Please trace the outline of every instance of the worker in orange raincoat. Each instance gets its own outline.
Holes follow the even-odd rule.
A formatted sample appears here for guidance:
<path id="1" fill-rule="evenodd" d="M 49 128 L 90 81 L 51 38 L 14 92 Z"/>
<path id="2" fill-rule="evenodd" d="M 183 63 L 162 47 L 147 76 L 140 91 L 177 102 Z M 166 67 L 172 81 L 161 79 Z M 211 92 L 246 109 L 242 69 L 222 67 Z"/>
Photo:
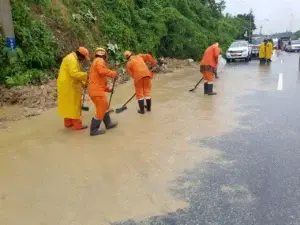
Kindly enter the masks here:
<path id="1" fill-rule="evenodd" d="M 89 95 L 95 105 L 96 109 L 96 115 L 91 121 L 90 132 L 90 136 L 94 136 L 104 134 L 105 130 L 99 129 L 102 121 L 104 122 L 106 129 L 110 129 L 116 127 L 118 123 L 111 120 L 108 110 L 108 104 L 105 92 L 109 92 L 113 91 L 107 86 L 107 78 L 117 79 L 118 75 L 116 71 L 113 71 L 107 68 L 106 63 L 108 56 L 107 51 L 103 48 L 97 48 L 94 54 L 95 58 L 90 68 L 90 73 L 88 89 Z"/>
<path id="2" fill-rule="evenodd" d="M 139 54 L 135 55 L 131 52 L 129 51 L 125 51 L 124 56 L 128 61 L 126 65 L 127 70 L 134 80 L 135 89 L 136 93 L 136 98 L 138 101 L 139 108 L 138 113 L 143 114 L 145 113 L 145 104 L 144 100 L 146 100 L 146 107 L 147 111 L 151 112 L 151 91 L 153 75 L 152 71 L 150 71 L 146 64 L 147 62 L 151 64 L 152 68 L 156 66 L 156 62 L 154 58 L 149 54 Z"/>
<path id="3" fill-rule="evenodd" d="M 86 125 L 82 125 L 81 114 L 81 95 L 82 89 L 86 84 L 88 77 L 87 73 L 82 71 L 81 61 L 90 60 L 89 56 L 89 52 L 85 47 L 80 47 L 74 52 L 70 53 L 64 57 L 60 67 L 57 82 L 58 106 L 58 115 L 64 118 L 64 124 L 66 128 L 72 127 L 73 130 L 77 130 L 86 129 L 87 127 Z"/>
<path id="4" fill-rule="evenodd" d="M 215 43 L 207 48 L 200 63 L 200 71 L 203 75 L 204 83 L 204 94 L 212 95 L 216 95 L 218 93 L 213 92 L 213 87 L 214 75 L 217 69 L 218 60 L 220 53 L 221 55 L 221 50 L 218 43 Z"/>

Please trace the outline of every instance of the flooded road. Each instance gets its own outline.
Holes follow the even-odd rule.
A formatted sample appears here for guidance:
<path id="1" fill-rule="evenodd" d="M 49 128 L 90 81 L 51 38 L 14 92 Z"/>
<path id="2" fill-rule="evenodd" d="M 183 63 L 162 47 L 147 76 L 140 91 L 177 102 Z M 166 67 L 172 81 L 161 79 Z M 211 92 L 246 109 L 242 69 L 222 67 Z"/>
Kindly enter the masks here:
<path id="1" fill-rule="evenodd" d="M 105 135 L 91 138 L 88 131 L 73 132 L 63 128 L 63 122 L 56 114 L 56 109 L 50 110 L 40 116 L 16 122 L 7 130 L 0 130 L 0 224 L 17 225 L 66 225 L 97 225 L 114 224 L 122 225 L 145 224 L 187 225 L 206 224 L 248 224 L 271 225 L 299 224 L 300 208 L 300 181 L 299 176 L 300 150 L 300 106 L 297 99 L 300 94 L 298 66 L 298 54 L 282 54 L 276 57 L 270 66 L 259 66 L 258 61 L 235 63 L 227 65 L 215 85 L 218 96 L 204 96 L 202 84 L 195 92 L 189 92 L 201 77 L 197 68 L 186 68 L 173 74 L 159 75 L 153 84 L 153 111 L 144 115 L 136 114 L 137 104 L 134 100 L 128 106 L 128 111 L 111 116 L 120 122 L 118 128 L 108 131 Z M 132 83 L 130 82 L 116 89 L 112 104 L 113 108 L 119 108 L 133 93 Z M 90 112 L 83 114 L 83 119 L 88 125 L 93 115 L 94 109 L 90 104 Z"/>

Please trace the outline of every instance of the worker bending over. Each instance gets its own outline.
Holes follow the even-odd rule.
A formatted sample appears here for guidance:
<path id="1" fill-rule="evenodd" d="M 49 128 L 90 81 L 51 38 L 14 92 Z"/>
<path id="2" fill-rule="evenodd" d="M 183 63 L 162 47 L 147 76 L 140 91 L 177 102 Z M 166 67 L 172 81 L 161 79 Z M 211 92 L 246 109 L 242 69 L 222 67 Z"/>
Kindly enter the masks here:
<path id="1" fill-rule="evenodd" d="M 90 136 L 94 136 L 104 134 L 106 130 L 100 130 L 100 126 L 103 119 L 106 129 L 110 129 L 117 126 L 117 122 L 112 122 L 110 116 L 108 112 L 108 104 L 105 92 L 109 92 L 113 91 L 107 86 L 107 78 L 117 79 L 118 75 L 116 71 L 113 71 L 107 68 L 106 63 L 108 56 L 107 51 L 103 48 L 96 48 L 94 55 L 94 60 L 90 68 L 90 73 L 88 89 L 89 95 L 95 105 L 96 109 L 96 115 L 91 121 L 90 132 Z"/>
<path id="2" fill-rule="evenodd" d="M 86 84 L 88 77 L 87 73 L 82 71 L 82 67 L 81 62 L 86 60 L 90 60 L 89 53 L 87 49 L 83 47 L 79 47 L 76 52 L 72 52 L 63 58 L 59 71 L 57 82 L 58 106 L 58 115 L 64 118 L 64 124 L 66 128 L 72 127 L 73 130 L 77 130 L 86 129 L 87 127 L 86 125 L 82 125 L 81 114 L 81 97 L 82 89 Z"/>
<path id="3" fill-rule="evenodd" d="M 218 93 L 213 92 L 213 88 L 214 74 L 216 73 L 219 56 L 221 54 L 221 50 L 218 43 L 215 43 L 207 48 L 200 63 L 200 71 L 203 75 L 204 83 L 204 94 L 212 95 L 216 95 Z"/>
<path id="4" fill-rule="evenodd" d="M 135 90 L 136 94 L 136 98 L 138 101 L 139 108 L 138 113 L 143 114 L 145 113 L 145 107 L 144 98 L 146 101 L 146 105 L 147 111 L 151 112 L 151 91 L 153 75 L 152 71 L 149 70 L 146 64 L 148 61 L 152 66 L 152 68 L 156 66 L 156 62 L 153 57 L 149 54 L 139 54 L 135 55 L 131 52 L 129 51 L 125 51 L 124 56 L 128 61 L 126 65 L 127 70 L 134 80 Z"/>

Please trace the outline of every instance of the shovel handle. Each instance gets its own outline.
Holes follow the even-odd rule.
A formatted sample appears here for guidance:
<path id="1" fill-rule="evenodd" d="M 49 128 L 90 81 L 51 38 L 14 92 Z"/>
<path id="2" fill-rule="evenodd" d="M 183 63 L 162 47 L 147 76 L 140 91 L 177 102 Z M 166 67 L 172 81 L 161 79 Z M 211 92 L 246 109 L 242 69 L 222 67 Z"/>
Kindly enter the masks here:
<path id="1" fill-rule="evenodd" d="M 117 79 L 114 79 L 112 88 L 109 101 L 108 110 L 110 108 L 111 100 L 112 100 L 112 96 L 114 92 L 114 90 L 115 84 Z"/>
<path id="2" fill-rule="evenodd" d="M 194 89 L 196 89 L 199 84 L 200 84 L 203 79 L 203 77 L 202 77 L 195 86 Z"/>
<path id="3" fill-rule="evenodd" d="M 84 107 L 85 97 L 87 89 L 85 87 L 84 90 L 82 98 L 82 107 Z"/>
<path id="4" fill-rule="evenodd" d="M 134 93 L 130 98 L 121 108 L 123 108 L 135 97 L 136 93 Z"/>

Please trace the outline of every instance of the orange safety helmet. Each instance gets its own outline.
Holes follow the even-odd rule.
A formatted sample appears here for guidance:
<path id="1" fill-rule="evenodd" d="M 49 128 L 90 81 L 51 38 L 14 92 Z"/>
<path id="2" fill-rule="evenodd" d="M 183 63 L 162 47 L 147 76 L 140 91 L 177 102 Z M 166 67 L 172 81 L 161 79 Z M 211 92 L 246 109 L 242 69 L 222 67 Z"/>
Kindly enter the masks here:
<path id="1" fill-rule="evenodd" d="M 132 52 L 127 50 L 124 52 L 124 57 L 128 59 L 132 54 Z"/>
<path id="2" fill-rule="evenodd" d="M 83 57 L 87 60 L 90 60 L 89 53 L 88 49 L 84 47 L 80 47 L 79 46 L 78 51 L 82 56 L 85 56 Z"/>
<path id="3" fill-rule="evenodd" d="M 94 56 L 104 56 L 108 57 L 107 51 L 103 48 L 101 47 L 97 48 L 96 49 L 94 52 Z"/>

